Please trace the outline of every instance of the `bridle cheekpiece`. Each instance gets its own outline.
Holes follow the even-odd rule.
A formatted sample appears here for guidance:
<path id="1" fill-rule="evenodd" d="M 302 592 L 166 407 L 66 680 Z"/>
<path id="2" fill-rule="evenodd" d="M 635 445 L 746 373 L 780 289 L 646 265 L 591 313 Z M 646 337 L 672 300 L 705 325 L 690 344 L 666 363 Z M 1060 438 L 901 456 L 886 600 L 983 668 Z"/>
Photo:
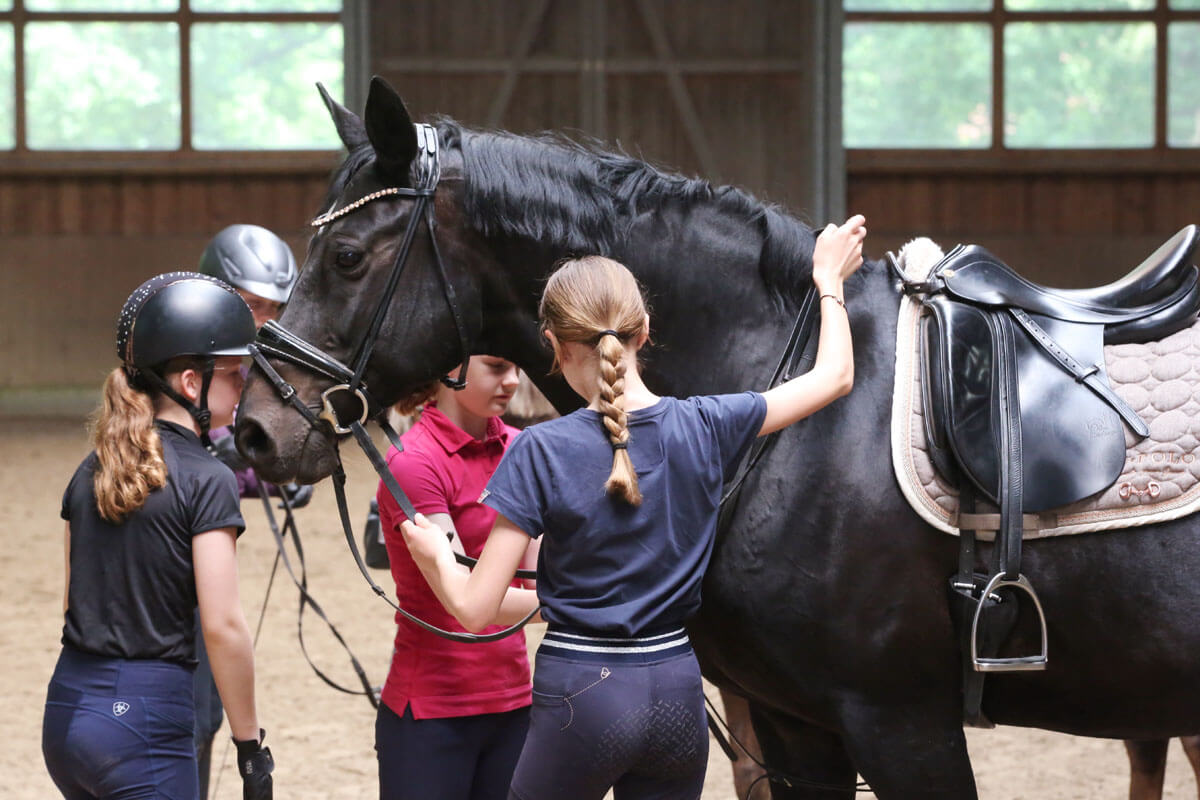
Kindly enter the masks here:
<path id="1" fill-rule="evenodd" d="M 442 378 L 443 383 L 456 390 L 464 388 L 470 349 L 465 324 L 438 247 L 433 199 L 440 177 L 439 143 L 436 128 L 427 124 L 416 124 L 418 151 L 413 163 L 414 187 L 389 187 L 374 191 L 340 208 L 334 208 L 316 217 L 311 224 L 319 228 L 376 200 L 395 197 L 414 198 L 415 205 L 404 230 L 397 256 L 369 323 L 357 345 L 353 362 L 349 366 L 272 320 L 263 325 L 249 350 L 255 365 L 272 384 L 281 400 L 291 404 L 312 427 L 328 426 L 335 435 L 352 434 L 406 517 L 412 521 L 418 514 L 366 431 L 365 423 L 373 418 L 398 450 L 404 449 L 397 435 L 386 420 L 386 409 L 372 399 L 362 378 L 400 280 L 420 221 L 425 220 L 433 253 L 433 259 L 458 335 L 463 357 L 458 379 Z M 455 641 L 474 642 L 494 641 L 520 629 L 537 611 L 516 625 L 487 635 L 441 630 L 397 606 L 369 575 L 355 541 L 344 490 L 345 476 L 339 453 L 333 479 L 340 517 L 348 544 L 360 570 L 373 590 L 399 613 L 426 630 Z M 322 409 L 317 413 L 302 401 L 295 390 L 268 361 L 268 356 L 292 363 L 335 382 L 321 394 Z M 532 578 L 533 574 L 520 569 L 517 577 Z"/>

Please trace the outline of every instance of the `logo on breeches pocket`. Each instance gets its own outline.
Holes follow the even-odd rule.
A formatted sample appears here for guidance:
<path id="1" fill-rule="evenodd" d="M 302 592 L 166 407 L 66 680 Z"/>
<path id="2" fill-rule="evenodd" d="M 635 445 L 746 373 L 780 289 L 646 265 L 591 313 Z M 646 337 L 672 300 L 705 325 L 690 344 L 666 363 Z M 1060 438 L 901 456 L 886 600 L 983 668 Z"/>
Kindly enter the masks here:
<path id="1" fill-rule="evenodd" d="M 112 709 L 115 716 L 120 716 L 126 713 L 130 708 L 129 704 L 123 701 L 117 701 L 113 703 Z"/>

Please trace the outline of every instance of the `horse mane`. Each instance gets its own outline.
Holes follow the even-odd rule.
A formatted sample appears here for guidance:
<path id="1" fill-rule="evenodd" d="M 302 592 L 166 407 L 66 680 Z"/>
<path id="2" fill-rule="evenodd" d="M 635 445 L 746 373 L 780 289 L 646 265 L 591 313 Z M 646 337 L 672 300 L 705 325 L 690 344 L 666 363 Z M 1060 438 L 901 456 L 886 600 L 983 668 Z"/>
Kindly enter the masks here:
<path id="1" fill-rule="evenodd" d="M 765 284 L 778 301 L 795 302 L 809 282 L 814 238 L 809 228 L 774 205 L 763 203 L 735 186 L 714 186 L 705 180 L 667 173 L 627 154 L 603 150 L 594 142 L 582 144 L 559 134 L 520 135 L 499 131 L 470 130 L 447 118 L 437 124 L 442 145 L 459 149 L 463 160 L 465 209 L 469 223 L 483 235 L 525 238 L 550 244 L 573 253 L 612 255 L 639 215 L 671 203 L 686 208 L 709 204 L 757 229 L 763 241 L 758 270 Z M 373 161 L 375 153 L 368 143 L 352 149 L 333 175 L 321 209 L 328 209 L 341 196 L 356 173 Z"/>
<path id="2" fill-rule="evenodd" d="M 639 215 L 671 203 L 686 208 L 709 204 L 757 229 L 763 240 L 759 268 L 762 279 L 778 300 L 795 300 L 810 279 L 814 237 L 809 229 L 776 206 L 764 203 L 734 186 L 714 186 L 705 180 L 668 173 L 622 152 L 606 151 L 591 141 L 582 144 L 557 133 L 519 135 L 506 132 L 469 130 L 452 120 L 442 119 L 437 126 L 444 145 L 458 148 L 463 158 L 466 212 L 470 224 L 486 236 L 506 235 L 550 243 L 574 253 L 611 255 Z"/>

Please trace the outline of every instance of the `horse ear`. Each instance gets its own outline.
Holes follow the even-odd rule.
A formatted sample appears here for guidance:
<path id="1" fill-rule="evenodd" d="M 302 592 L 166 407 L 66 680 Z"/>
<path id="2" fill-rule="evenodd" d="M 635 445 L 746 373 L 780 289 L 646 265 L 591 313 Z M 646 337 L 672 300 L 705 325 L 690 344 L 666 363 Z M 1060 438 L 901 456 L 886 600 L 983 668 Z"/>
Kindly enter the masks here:
<path id="1" fill-rule="evenodd" d="M 376 152 L 376 165 L 384 175 L 403 184 L 408 178 L 410 164 L 416 156 L 418 149 L 415 127 L 401 98 L 391 86 L 380 77 L 376 76 L 371 80 L 365 112 L 366 133 Z"/>
<path id="2" fill-rule="evenodd" d="M 368 141 L 364 124 L 358 116 L 333 99 L 323 85 L 319 81 L 316 85 L 323 101 L 334 123 L 339 136 L 348 151 L 352 151 L 357 147 Z"/>

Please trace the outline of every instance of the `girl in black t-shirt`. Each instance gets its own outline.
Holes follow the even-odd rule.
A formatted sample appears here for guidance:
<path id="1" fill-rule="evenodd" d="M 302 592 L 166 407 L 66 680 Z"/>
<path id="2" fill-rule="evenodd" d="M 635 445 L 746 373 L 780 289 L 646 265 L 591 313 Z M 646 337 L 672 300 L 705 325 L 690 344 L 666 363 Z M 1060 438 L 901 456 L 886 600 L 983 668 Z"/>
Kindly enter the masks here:
<path id="1" fill-rule="evenodd" d="M 195 273 L 168 273 L 148 280 L 128 298 L 118 322 L 117 350 L 123 364 L 107 376 L 93 434 L 95 449 L 78 468 L 64 495 L 66 566 L 63 649 L 49 686 L 43 726 L 43 754 L 52 779 L 67 798 L 96 798 L 128 793 L 185 798 L 198 797 L 191 673 L 196 664 L 194 612 L 198 605 L 204 638 L 235 742 L 247 799 L 270 799 L 272 761 L 255 713 L 253 643 L 239 602 L 235 540 L 244 528 L 234 475 L 207 450 L 209 427 L 229 424 L 242 386 L 241 359 L 256 334 L 252 315 L 245 303 L 226 283 Z"/>

